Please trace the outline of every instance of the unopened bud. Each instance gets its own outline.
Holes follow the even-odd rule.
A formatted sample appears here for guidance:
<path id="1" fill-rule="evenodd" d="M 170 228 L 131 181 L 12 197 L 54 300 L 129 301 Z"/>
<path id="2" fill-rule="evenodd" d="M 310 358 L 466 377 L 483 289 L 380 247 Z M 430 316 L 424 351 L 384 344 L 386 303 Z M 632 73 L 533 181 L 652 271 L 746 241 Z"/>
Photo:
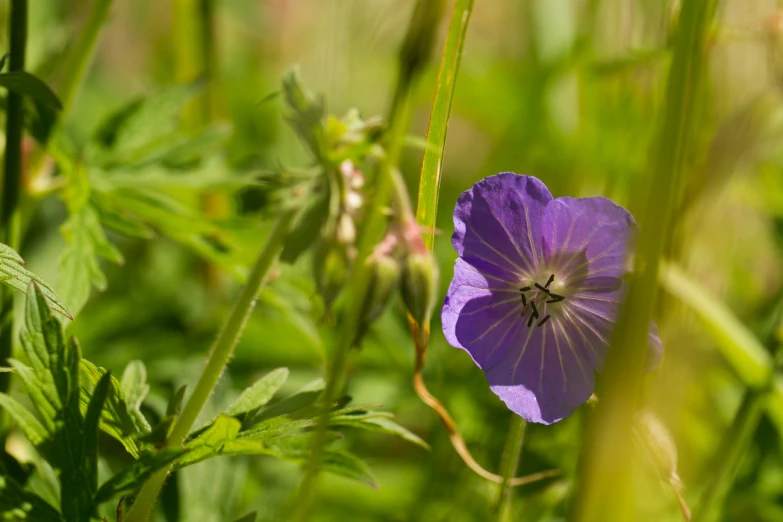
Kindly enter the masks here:
<path id="1" fill-rule="evenodd" d="M 321 239 L 313 251 L 313 273 L 317 288 L 328 308 L 345 286 L 350 268 L 350 262 L 346 247 L 335 242 Z"/>
<path id="2" fill-rule="evenodd" d="M 434 307 L 438 284 L 438 266 L 432 254 L 426 250 L 422 252 L 410 252 L 405 261 L 401 276 L 401 295 L 406 306 L 413 319 L 420 325 L 428 323 Z"/>
<path id="3" fill-rule="evenodd" d="M 401 270 L 398 261 L 389 255 L 378 255 L 372 254 L 365 262 L 369 278 L 369 282 L 365 293 L 363 311 L 363 321 L 368 325 L 380 317 L 388 304 L 391 295 L 397 284 Z"/>

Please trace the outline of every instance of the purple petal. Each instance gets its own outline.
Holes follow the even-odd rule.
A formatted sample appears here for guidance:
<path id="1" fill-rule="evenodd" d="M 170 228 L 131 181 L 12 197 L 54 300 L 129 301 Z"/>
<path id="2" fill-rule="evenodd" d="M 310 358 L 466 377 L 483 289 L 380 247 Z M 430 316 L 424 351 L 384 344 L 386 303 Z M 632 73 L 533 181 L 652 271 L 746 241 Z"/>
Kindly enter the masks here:
<path id="1" fill-rule="evenodd" d="M 594 386 L 594 372 L 581 353 L 579 343 L 558 320 L 551 320 L 541 327 L 525 328 L 515 350 L 510 350 L 504 360 L 486 372 L 491 389 L 504 401 L 509 408 L 529 421 L 547 424 L 554 423 L 569 415 L 592 394 Z"/>
<path id="2" fill-rule="evenodd" d="M 565 305 L 564 319 L 571 324 L 569 328 L 576 331 L 584 341 L 585 346 L 593 349 L 595 357 L 591 357 L 596 371 L 601 372 L 603 367 L 604 358 L 619 315 L 619 307 L 623 304 L 626 288 L 624 281 L 617 279 L 614 283 L 608 278 L 601 278 L 600 284 L 597 279 L 585 280 L 591 283 L 569 297 Z M 646 371 L 651 371 L 658 365 L 662 356 L 662 342 L 658 335 L 657 326 L 651 320 L 648 338 L 648 352 L 646 358 Z M 616 288 L 612 291 L 607 291 L 608 288 Z"/>
<path id="3" fill-rule="evenodd" d="M 586 278 L 609 277 L 618 277 L 625 273 L 625 257 L 630 237 L 637 227 L 629 212 L 605 198 L 597 197 L 578 199 L 563 197 L 551 201 L 546 207 L 542 227 L 544 231 L 544 256 L 549 265 L 561 280 L 569 282 Z"/>
<path id="4" fill-rule="evenodd" d="M 503 173 L 483 179 L 476 183 L 458 199 L 454 214 L 455 231 L 452 237 L 453 246 L 459 255 L 467 262 L 487 273 L 511 281 L 517 281 L 527 275 L 535 273 L 541 261 L 541 226 L 545 206 L 552 201 L 552 197 L 545 185 L 536 178 L 509 173 Z"/>
<path id="5" fill-rule="evenodd" d="M 488 368 L 503 359 L 508 351 L 514 347 L 525 321 L 520 317 L 522 306 L 519 290 L 508 283 L 482 272 L 461 259 L 456 259 L 454 277 L 447 293 L 441 316 L 444 334 L 451 345 L 466 350 L 480 368 Z"/>

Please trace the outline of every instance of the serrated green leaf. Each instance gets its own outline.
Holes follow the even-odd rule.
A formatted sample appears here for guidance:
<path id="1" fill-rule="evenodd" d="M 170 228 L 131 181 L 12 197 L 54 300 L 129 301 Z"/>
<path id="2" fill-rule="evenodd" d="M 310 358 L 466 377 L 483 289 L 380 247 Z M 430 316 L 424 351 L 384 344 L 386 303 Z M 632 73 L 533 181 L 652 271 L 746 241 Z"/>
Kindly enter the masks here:
<path id="1" fill-rule="evenodd" d="M 108 501 L 117 496 L 133 492 L 142 486 L 145 481 L 156 471 L 166 466 L 187 452 L 183 450 L 168 450 L 164 449 L 154 453 L 142 455 L 139 459 L 118 473 L 101 485 L 95 496 L 95 503 L 99 504 Z"/>
<path id="2" fill-rule="evenodd" d="M 121 385 L 128 411 L 135 426 L 137 431 L 141 433 L 150 431 L 150 426 L 147 420 L 141 411 L 141 405 L 149 390 L 149 386 L 146 381 L 146 368 L 143 362 L 138 360 L 128 362 L 122 375 Z"/>
<path id="3" fill-rule="evenodd" d="M 94 406 L 88 409 L 88 424 L 83 417 L 80 410 L 79 366 L 81 357 L 79 348 L 74 338 L 64 339 L 61 325 L 52 315 L 45 296 L 37 285 L 31 282 L 27 295 L 25 314 L 25 324 L 20 334 L 21 342 L 29 367 L 16 361 L 11 361 L 25 384 L 28 394 L 43 420 L 43 424 L 51 435 L 51 442 L 47 458 L 52 465 L 59 470 L 62 487 L 61 510 L 66 520 L 86 520 L 93 514 L 92 495 L 95 489 L 95 477 L 92 473 L 97 457 L 97 435 L 92 435 L 92 422 L 96 432 L 103 399 L 99 395 Z M 109 387 L 106 379 L 104 386 Z"/>
<path id="4" fill-rule="evenodd" d="M 133 151 L 141 151 L 167 139 L 176 128 L 181 109 L 202 87 L 201 82 L 192 84 L 173 86 L 132 101 L 111 115 L 100 125 L 95 140 L 113 155 L 122 155 L 128 160 Z"/>
<path id="5" fill-rule="evenodd" d="M 0 73 L 0 86 L 4 87 L 9 90 L 32 98 L 51 108 L 58 109 L 62 109 L 61 103 L 57 96 L 46 83 L 37 77 L 25 71 L 14 71 L 6 73 Z"/>
<path id="6" fill-rule="evenodd" d="M 15 250 L 4 244 L 0 244 L 0 282 L 1 282 L 19 291 L 26 292 L 31 280 L 36 283 L 55 311 L 71 319 L 72 317 L 63 302 L 49 285 L 39 277 L 25 268 L 24 261 Z"/>
<path id="7" fill-rule="evenodd" d="M 224 124 L 214 124 L 195 136 L 184 135 L 178 132 L 173 132 L 145 145 L 125 151 L 115 151 L 98 159 L 98 164 L 107 169 L 113 169 L 120 167 L 127 169 L 140 169 L 154 164 L 158 164 L 176 168 L 182 168 L 201 160 L 209 154 L 216 152 L 229 136 L 232 128 Z"/>
<path id="8" fill-rule="evenodd" d="M 48 433 L 46 429 L 28 409 L 12 397 L 4 393 L 0 393 L 0 407 L 6 410 L 10 416 L 22 430 L 27 438 L 34 446 L 38 446 L 48 438 Z"/>
<path id="9" fill-rule="evenodd" d="M 100 429 L 120 442 L 134 458 L 138 458 L 139 450 L 134 437 L 149 430 L 148 426 L 145 430 L 136 425 L 130 413 L 122 387 L 115 377 L 110 376 L 110 389 L 101 416 Z M 96 386 L 103 377 L 108 374 L 105 369 L 98 367 L 83 358 L 81 364 L 82 373 L 92 385 Z M 80 399 L 83 411 L 85 411 L 94 392 L 82 387 Z"/>
<path id="10" fill-rule="evenodd" d="M 105 290 L 107 283 L 106 278 L 99 264 L 98 255 L 120 265 L 124 262 L 123 256 L 115 246 L 108 241 L 99 220 L 97 212 L 92 206 L 86 205 L 78 213 L 72 214 L 61 228 L 62 233 L 66 240 L 67 244 L 61 255 L 59 278 L 65 300 L 71 310 L 76 314 L 82 308 L 89 298 L 92 286 L 101 291 Z"/>
<path id="11" fill-rule="evenodd" d="M 22 486 L 10 477 L 3 474 L 0 477 L 0 512 L 5 520 L 28 520 L 38 522 L 60 522 L 64 520 L 56 510 L 41 498 L 33 493 L 24 490 Z"/>
<path id="12" fill-rule="evenodd" d="M 255 423 L 274 417 L 292 413 L 316 402 L 321 395 L 325 386 L 323 379 L 317 379 L 307 384 L 294 395 L 268 407 L 260 411 L 254 420 Z"/>
<path id="13" fill-rule="evenodd" d="M 396 436 L 421 447 L 429 451 L 430 446 L 422 439 L 415 434 L 393 421 L 391 418 L 383 416 L 374 416 L 366 418 L 354 420 L 349 417 L 343 418 L 336 423 L 331 423 L 334 425 L 351 426 L 362 429 L 372 431 L 376 431 Z"/>
<path id="14" fill-rule="evenodd" d="M 250 414 L 254 411 L 266 405 L 287 380 L 289 373 L 288 368 L 279 368 L 267 374 L 252 385 L 244 390 L 234 402 L 226 411 L 226 415 L 237 417 L 241 415 Z"/>
<path id="15" fill-rule="evenodd" d="M 155 235 L 154 231 L 137 218 L 124 210 L 113 207 L 102 193 L 94 191 L 91 194 L 91 202 L 99 214 L 101 223 L 108 228 L 128 237 L 136 237 L 144 239 L 152 239 Z"/>
<path id="16" fill-rule="evenodd" d="M 335 450 L 326 450 L 322 466 L 323 470 L 354 480 L 366 485 L 372 489 L 378 489 L 379 485 L 368 465 L 364 461 L 349 453 Z"/>

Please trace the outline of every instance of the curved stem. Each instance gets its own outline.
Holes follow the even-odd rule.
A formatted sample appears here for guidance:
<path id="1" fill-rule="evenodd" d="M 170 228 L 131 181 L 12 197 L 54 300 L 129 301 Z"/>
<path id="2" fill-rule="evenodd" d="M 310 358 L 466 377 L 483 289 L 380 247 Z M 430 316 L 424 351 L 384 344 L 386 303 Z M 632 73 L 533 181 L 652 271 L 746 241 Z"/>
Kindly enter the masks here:
<path id="1" fill-rule="evenodd" d="M 501 463 L 501 474 L 503 480 L 499 488 L 496 503 L 492 511 L 498 522 L 509 522 L 511 514 L 512 492 L 510 481 L 516 474 L 522 450 L 526 425 L 525 419 L 517 415 L 513 415 L 506 442 Z"/>
<path id="2" fill-rule="evenodd" d="M 180 447 L 191 429 L 224 370 L 243 331 L 256 300 L 257 296 L 267 279 L 270 269 L 278 257 L 295 212 L 287 209 L 280 214 L 254 266 L 242 291 L 236 301 L 227 320 L 211 348 L 203 371 L 193 391 L 174 425 L 166 443 L 166 447 Z M 144 522 L 148 520 L 167 475 L 172 470 L 170 466 L 154 474 L 142 489 L 128 514 L 127 522 Z"/>
<path id="3" fill-rule="evenodd" d="M 427 346 L 427 340 L 430 332 L 421 333 L 413 320 L 409 318 L 409 322 L 416 344 L 416 358 L 413 379 L 413 387 L 420 399 L 436 413 L 448 432 L 451 443 L 457 453 L 469 468 L 476 474 L 489 481 L 500 484 L 504 483 L 504 478 L 487 470 L 478 463 L 471 454 L 455 423 L 442 403 L 430 393 L 425 384 L 422 376 L 422 372 L 426 358 Z M 508 485 L 513 487 L 527 484 L 559 475 L 559 470 L 548 470 L 524 476 L 508 479 Z"/>

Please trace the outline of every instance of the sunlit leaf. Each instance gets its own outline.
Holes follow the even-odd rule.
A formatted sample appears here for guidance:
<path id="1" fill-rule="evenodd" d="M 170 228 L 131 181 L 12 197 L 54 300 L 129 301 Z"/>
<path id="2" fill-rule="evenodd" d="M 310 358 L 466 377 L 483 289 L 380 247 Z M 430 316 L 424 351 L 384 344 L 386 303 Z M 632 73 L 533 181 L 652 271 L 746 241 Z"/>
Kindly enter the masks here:
<path id="1" fill-rule="evenodd" d="M 41 292 L 47 299 L 55 311 L 70 318 L 72 317 L 66 308 L 62 300 L 57 296 L 52 287 L 35 274 L 25 268 L 24 261 L 15 250 L 4 244 L 0 244 L 0 282 L 5 284 L 19 291 L 25 291 L 32 280 L 37 284 Z"/>
<path id="2" fill-rule="evenodd" d="M 29 441 L 36 446 L 47 440 L 49 435 L 46 429 L 28 409 L 12 397 L 4 393 L 0 393 L 0 407 L 4 409 L 23 432 Z"/>
<path id="3" fill-rule="evenodd" d="M 234 417 L 250 413 L 264 406 L 271 400 L 274 395 L 286 381 L 289 373 L 287 368 L 279 368 L 269 373 L 257 381 L 251 386 L 243 391 L 231 406 L 225 411 L 226 415 Z"/>

